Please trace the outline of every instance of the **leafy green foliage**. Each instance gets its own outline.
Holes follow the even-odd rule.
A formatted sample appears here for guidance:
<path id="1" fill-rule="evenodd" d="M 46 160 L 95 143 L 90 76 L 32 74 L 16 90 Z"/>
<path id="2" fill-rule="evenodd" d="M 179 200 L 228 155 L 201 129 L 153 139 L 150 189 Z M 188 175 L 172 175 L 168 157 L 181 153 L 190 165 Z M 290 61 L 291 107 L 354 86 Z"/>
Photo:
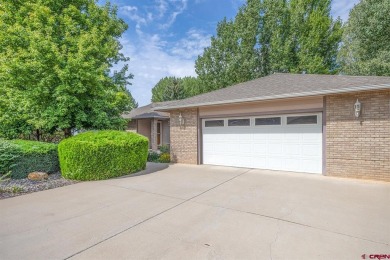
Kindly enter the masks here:
<path id="1" fill-rule="evenodd" d="M 166 153 L 161 153 L 159 157 L 158 162 L 163 163 L 169 163 L 170 161 L 170 154 Z"/>
<path id="2" fill-rule="evenodd" d="M 9 179 L 11 174 L 10 170 L 9 172 L 8 172 L 4 174 L 0 174 L 0 184 L 5 181 Z"/>
<path id="3" fill-rule="evenodd" d="M 49 173 L 53 173 L 59 171 L 58 153 L 56 144 L 33 141 L 17 140 L 0 140 L 0 150 L 3 149 L 0 158 L 0 173 L 5 173 L 11 170 L 11 177 L 15 179 L 26 178 L 29 173 L 36 171 L 41 171 Z"/>
<path id="4" fill-rule="evenodd" d="M 195 67 L 200 81 L 199 85 L 204 86 L 203 93 L 267 75 L 273 72 L 290 72 L 299 73 L 305 71 L 309 73 L 331 74 L 337 72 L 336 56 L 342 33 L 340 19 L 333 20 L 330 14 L 331 0 L 247 0 L 246 4 L 240 9 L 234 20 L 229 21 L 225 19 L 218 24 L 216 36 L 211 38 L 211 46 L 205 49 L 203 54 L 198 57 Z"/>
<path id="5" fill-rule="evenodd" d="M 342 68 L 343 73 L 351 75 L 367 75 L 390 76 L 390 14 L 390 4 L 388 0 L 363 0 L 351 10 L 349 19 L 345 27 L 343 38 L 343 44 L 339 54 L 339 58 Z"/>
<path id="6" fill-rule="evenodd" d="M 121 113 L 137 105 L 126 88 L 133 75 L 127 73 L 127 65 L 111 74 L 112 65 L 129 60 L 120 53 L 121 47 L 119 39 L 128 26 L 117 15 L 117 9 L 109 4 L 100 7 L 94 0 L 47 1 L 27 0 L 25 1 L 2 1 L 0 9 L 0 131 L 3 136 L 14 137 L 37 129 L 47 132 L 64 130 L 66 136 L 70 135 L 72 129 L 91 129 L 124 128 L 125 122 L 121 117 Z"/>
<path id="7" fill-rule="evenodd" d="M 161 145 L 159 149 L 161 153 L 169 153 L 170 152 L 170 148 L 169 145 L 163 144 L 165 145 Z"/>
<path id="8" fill-rule="evenodd" d="M 185 78 L 181 78 L 181 84 L 183 87 L 185 94 L 186 98 L 190 97 L 203 93 L 204 90 L 200 83 L 200 81 L 198 78 L 192 77 L 183 77 Z"/>
<path id="9" fill-rule="evenodd" d="M 15 162 L 17 158 L 18 158 L 20 153 L 20 149 L 17 145 L 13 144 L 8 141 L 0 139 L 0 174 L 5 175 L 9 173 L 15 165 Z"/>
<path id="10" fill-rule="evenodd" d="M 154 87 L 152 90 L 152 102 L 161 102 L 182 99 L 194 96 L 203 93 L 203 89 L 201 87 L 200 82 L 197 78 L 191 77 L 178 78 L 176 77 L 165 77 L 160 80 Z"/>
<path id="11" fill-rule="evenodd" d="M 150 162 L 158 162 L 159 160 L 160 154 L 158 152 L 154 151 L 149 151 L 148 154 L 147 161 Z"/>
<path id="12" fill-rule="evenodd" d="M 19 158 L 15 162 L 15 166 L 12 170 L 12 178 L 18 179 L 21 178 L 26 178 L 29 173 L 36 171 L 40 171 L 50 173 L 54 173 L 59 171 L 59 166 L 57 146 L 56 144 L 33 141 L 19 140 L 14 140 L 10 142 L 16 145 L 20 148 L 21 153 Z"/>
<path id="13" fill-rule="evenodd" d="M 165 101 L 176 100 L 186 98 L 185 90 L 184 89 L 182 84 L 182 80 L 180 78 L 172 77 L 165 77 L 158 82 L 152 90 L 152 102 L 161 102 Z"/>
<path id="14" fill-rule="evenodd" d="M 61 170 L 63 177 L 70 179 L 81 180 L 101 180 L 120 176 L 136 172 L 145 169 L 148 152 L 148 139 L 135 133 L 118 131 L 107 131 L 96 131 L 86 132 L 61 141 L 58 148 L 60 161 Z"/>
<path id="15" fill-rule="evenodd" d="M 229 21 L 225 19 L 220 22 L 217 27 L 217 32 L 216 36 L 211 38 L 211 46 L 205 49 L 203 54 L 196 60 L 195 68 L 202 85 L 205 89 L 204 92 L 206 92 L 253 79 L 262 76 L 261 61 L 259 53 L 257 40 L 259 32 L 259 25 L 261 17 L 261 1 L 257 0 L 248 0 L 246 5 L 240 8 L 235 20 Z"/>

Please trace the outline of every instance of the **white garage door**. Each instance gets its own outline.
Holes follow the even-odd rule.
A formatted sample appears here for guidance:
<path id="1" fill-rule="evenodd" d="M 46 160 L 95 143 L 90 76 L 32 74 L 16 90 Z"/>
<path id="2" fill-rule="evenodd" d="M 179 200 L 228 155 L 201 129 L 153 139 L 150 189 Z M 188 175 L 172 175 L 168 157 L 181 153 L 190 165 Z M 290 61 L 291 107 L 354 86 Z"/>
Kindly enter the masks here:
<path id="1" fill-rule="evenodd" d="M 232 166 L 265 169 L 290 171 L 314 173 L 322 173 L 322 113 L 316 114 L 282 115 L 278 116 L 205 119 L 202 120 L 203 143 L 203 163 L 206 164 Z"/>

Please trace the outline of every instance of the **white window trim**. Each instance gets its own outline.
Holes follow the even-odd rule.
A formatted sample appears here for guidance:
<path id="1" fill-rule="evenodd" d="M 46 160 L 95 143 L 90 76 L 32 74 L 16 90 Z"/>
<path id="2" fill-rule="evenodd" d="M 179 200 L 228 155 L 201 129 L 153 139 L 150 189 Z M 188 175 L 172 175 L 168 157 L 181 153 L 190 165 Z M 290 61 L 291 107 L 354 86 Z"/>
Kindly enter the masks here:
<path id="1" fill-rule="evenodd" d="M 252 126 L 252 117 L 235 117 L 231 118 L 226 118 L 225 121 L 226 119 L 225 126 L 228 127 L 234 127 L 237 128 L 235 127 L 239 128 L 237 127 L 247 128 Z M 240 119 L 249 119 L 249 125 L 239 126 L 229 126 L 228 123 L 229 120 L 238 120 Z"/>
<path id="2" fill-rule="evenodd" d="M 322 124 L 322 113 L 304 113 L 302 114 L 292 114 L 284 115 L 282 119 L 283 121 L 283 125 L 287 126 L 288 127 L 294 127 L 301 126 L 299 127 L 306 126 L 314 126 Z M 287 124 L 287 117 L 296 117 L 299 116 L 317 116 L 317 123 L 305 124 Z"/>
<path id="3" fill-rule="evenodd" d="M 224 118 L 214 118 L 210 119 L 203 119 L 202 126 L 204 128 L 221 128 L 226 127 L 226 119 Z M 212 126 L 206 127 L 205 123 L 207 122 L 205 121 L 218 121 L 220 120 L 224 121 L 224 126 Z"/>
<path id="4" fill-rule="evenodd" d="M 212 129 L 224 128 L 225 127 L 233 128 L 264 127 L 279 127 L 283 126 L 292 127 L 302 127 L 309 126 L 307 127 L 322 125 L 322 118 L 323 116 L 321 112 L 317 113 L 304 113 L 294 114 L 270 115 L 258 116 L 238 117 L 212 118 L 208 118 L 202 119 L 202 126 L 203 128 Z M 317 116 L 317 123 L 315 124 L 287 124 L 287 117 L 293 117 L 296 116 Z M 280 117 L 281 119 L 281 124 L 277 125 L 255 125 L 255 119 L 258 118 L 273 118 L 276 117 Z M 232 120 L 230 119 L 249 119 L 250 121 L 250 125 L 248 126 L 228 126 L 228 120 Z M 213 121 L 215 120 L 223 120 L 224 122 L 224 126 L 206 127 L 205 125 L 206 121 Z"/>
<path id="5" fill-rule="evenodd" d="M 275 127 L 282 126 L 283 124 L 283 115 L 276 115 L 274 116 L 271 115 L 267 116 L 259 116 L 253 117 L 253 127 Z M 255 121 L 256 119 L 271 118 L 277 118 L 277 117 L 281 119 L 280 122 L 280 124 L 274 125 L 256 125 Z"/>

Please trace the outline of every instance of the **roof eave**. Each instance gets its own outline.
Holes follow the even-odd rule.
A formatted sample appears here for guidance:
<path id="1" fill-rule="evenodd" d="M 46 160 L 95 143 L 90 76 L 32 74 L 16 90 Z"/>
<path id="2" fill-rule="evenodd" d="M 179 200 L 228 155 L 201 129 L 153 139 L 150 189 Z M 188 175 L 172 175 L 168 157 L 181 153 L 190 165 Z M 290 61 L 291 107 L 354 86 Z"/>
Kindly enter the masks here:
<path id="1" fill-rule="evenodd" d="M 134 120 L 141 119 L 169 119 L 169 117 L 167 116 L 153 116 L 149 117 L 134 117 L 129 119 L 136 119 Z"/>
<path id="2" fill-rule="evenodd" d="M 166 111 L 183 108 L 189 108 L 205 106 L 209 106 L 226 104 L 239 103 L 259 101 L 263 101 L 276 99 L 295 98 L 300 97 L 317 96 L 333 94 L 338 94 L 352 92 L 372 90 L 381 90 L 390 88 L 390 84 L 382 84 L 376 85 L 353 87 L 338 89 L 325 90 L 305 92 L 295 93 L 291 93 L 268 96 L 240 99 L 220 101 L 214 102 L 208 102 L 177 106 L 155 107 L 154 110 L 157 111 Z"/>

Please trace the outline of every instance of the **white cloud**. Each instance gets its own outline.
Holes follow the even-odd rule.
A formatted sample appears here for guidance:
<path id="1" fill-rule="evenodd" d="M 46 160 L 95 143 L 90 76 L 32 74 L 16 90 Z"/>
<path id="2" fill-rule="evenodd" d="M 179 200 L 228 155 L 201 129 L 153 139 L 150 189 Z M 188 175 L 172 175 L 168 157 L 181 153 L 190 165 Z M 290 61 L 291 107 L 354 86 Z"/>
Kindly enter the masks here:
<path id="1" fill-rule="evenodd" d="M 120 12 L 127 17 L 132 21 L 134 21 L 136 24 L 136 30 L 139 31 L 141 30 L 141 26 L 147 25 L 149 23 L 153 21 L 153 16 L 150 14 L 149 13 L 144 17 L 138 13 L 140 12 L 136 6 L 123 6 L 121 7 L 120 8 Z"/>
<path id="2" fill-rule="evenodd" d="M 136 24 L 135 27 L 138 33 L 140 32 L 142 26 L 146 26 L 153 22 L 156 22 L 157 26 L 161 29 L 165 30 L 171 27 L 175 22 L 178 16 L 184 12 L 187 8 L 188 4 L 188 0 L 157 0 L 153 6 L 144 6 L 141 10 L 136 6 L 125 5 L 120 7 L 119 12 L 125 16 Z"/>
<path id="3" fill-rule="evenodd" d="M 160 26 L 162 29 L 166 29 L 170 27 L 176 20 L 177 16 L 184 12 L 187 8 L 187 6 L 188 0 L 171 0 L 163 1 L 165 0 L 160 0 L 160 5 L 159 7 L 160 11 L 163 10 L 166 12 L 166 7 L 168 6 L 168 1 L 169 3 L 171 8 L 174 8 L 171 10 L 175 10 L 167 17 L 167 21 L 166 22 L 161 24 Z M 165 8 L 165 9 L 161 9 L 160 6 L 161 6 L 161 2 L 164 2 L 163 8 Z"/>
<path id="4" fill-rule="evenodd" d="M 171 54 L 176 55 L 177 55 L 186 59 L 194 59 L 203 52 L 204 48 L 208 47 L 210 44 L 210 37 L 212 36 L 201 31 L 194 29 L 192 29 L 187 32 L 187 37 L 180 40 L 176 43 L 174 47 L 170 50 Z"/>
<path id="5" fill-rule="evenodd" d="M 174 48 L 178 53 L 169 52 L 166 47 L 168 44 L 158 35 L 154 34 L 152 35 L 145 33 L 141 34 L 138 43 L 132 43 L 130 39 L 124 38 L 121 41 L 123 48 L 123 53 L 131 59 L 129 63 L 129 71 L 134 74 L 134 79 L 130 81 L 133 83 L 129 88 L 134 98 L 138 101 L 140 106 L 145 105 L 149 103 L 152 95 L 151 90 L 160 79 L 167 76 L 185 77 L 186 76 L 196 76 L 194 65 L 194 57 L 185 57 L 181 54 L 185 52 L 185 50 L 180 50 L 180 44 Z M 203 34 L 198 34 L 195 30 L 191 30 L 186 39 L 182 39 L 178 42 L 188 42 L 188 38 L 199 38 L 202 45 L 203 43 Z M 196 47 L 183 44 L 181 47 L 189 49 L 196 49 Z"/>
<path id="6" fill-rule="evenodd" d="M 163 0 L 157 0 L 157 5 L 158 3 L 157 9 L 159 14 L 159 18 L 165 17 L 164 16 L 168 8 L 168 4 L 167 1 Z"/>

